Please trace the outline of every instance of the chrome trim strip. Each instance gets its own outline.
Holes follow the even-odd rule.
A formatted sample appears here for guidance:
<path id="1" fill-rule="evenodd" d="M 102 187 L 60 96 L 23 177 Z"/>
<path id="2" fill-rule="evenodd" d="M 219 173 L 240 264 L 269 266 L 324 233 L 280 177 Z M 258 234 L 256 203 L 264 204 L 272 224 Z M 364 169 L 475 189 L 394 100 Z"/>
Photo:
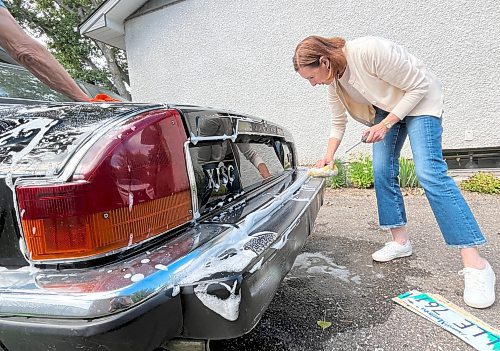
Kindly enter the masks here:
<path id="1" fill-rule="evenodd" d="M 194 145 L 195 145 L 199 142 L 207 141 L 226 140 L 230 140 L 234 143 L 238 135 L 239 122 L 240 118 L 235 118 L 236 120 L 236 126 L 234 131 L 233 129 L 233 134 L 227 135 L 226 134 L 222 135 L 210 136 L 202 137 L 194 135 L 190 133 L 189 141 Z M 231 116 L 223 116 L 226 117 L 233 117 Z"/>
<path id="2" fill-rule="evenodd" d="M 249 135 L 266 136 L 271 136 L 283 138 L 284 136 L 285 135 L 271 133 L 261 132 L 255 132 L 243 131 L 239 131 L 238 134 Z"/>
<path id="3" fill-rule="evenodd" d="M 184 144 L 185 158 L 187 170 L 190 185 L 192 202 L 193 219 L 197 219 L 200 217 L 198 199 L 197 191 L 196 180 L 193 167 L 193 164 L 189 148 L 190 141 L 186 141 Z"/>
<path id="4" fill-rule="evenodd" d="M 230 115 L 228 116 L 217 116 L 226 118 L 229 117 L 235 120 L 236 124 L 235 129 L 232 134 L 228 134 L 212 136 L 199 136 L 199 131 L 197 126 L 197 136 L 190 131 L 190 136 L 189 140 L 195 145 L 199 142 L 221 140 L 221 141 L 228 140 L 235 142 L 236 138 L 241 134 L 247 135 L 270 136 L 284 138 L 285 134 L 283 128 L 275 124 L 269 123 L 263 120 L 259 121 L 243 117 Z M 245 130 L 245 128 L 240 126 L 240 122 L 244 122 L 251 126 L 253 124 L 257 125 L 262 124 L 267 128 L 267 126 L 272 126 L 283 133 L 275 133 L 267 131 L 255 131 Z"/>

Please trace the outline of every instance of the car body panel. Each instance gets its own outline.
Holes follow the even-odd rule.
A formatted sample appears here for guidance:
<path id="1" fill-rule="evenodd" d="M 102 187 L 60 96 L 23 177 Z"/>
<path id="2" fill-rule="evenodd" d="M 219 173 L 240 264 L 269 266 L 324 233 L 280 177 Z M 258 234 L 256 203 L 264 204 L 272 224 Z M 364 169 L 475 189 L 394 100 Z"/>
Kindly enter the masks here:
<path id="1" fill-rule="evenodd" d="M 0 226 L 0 342 L 9 350 L 30 350 L 30 340 L 36 340 L 43 349 L 66 350 L 96 350 L 99 344 L 107 350 L 149 350 L 174 337 L 210 339 L 233 338 L 250 331 L 260 319 L 311 232 L 323 198 L 324 180 L 307 176 L 307 171 L 297 168 L 293 140 L 284 128 L 258 118 L 209 108 L 166 104 L 120 104 L 45 104 L 41 106 L 0 106 L 0 202 L 2 206 Z M 185 160 L 193 199 L 193 219 L 153 239 L 98 258 L 72 262 L 32 262 L 26 253 L 19 225 L 21 211 L 16 207 L 15 188 L 27 182 L 63 183 L 71 180 L 77 166 L 91 145 L 137 116 L 164 109 L 175 110 L 181 115 L 188 138 L 179 157 Z M 239 145 L 246 143 L 262 147 L 259 151 L 269 150 L 281 165 L 270 179 L 250 178 L 243 170 L 244 157 Z M 232 189 L 223 172 L 216 179 L 207 178 L 211 171 L 232 167 L 238 168 Z M 222 158 L 207 161 L 203 152 L 208 146 L 213 152 L 214 146 Z"/>

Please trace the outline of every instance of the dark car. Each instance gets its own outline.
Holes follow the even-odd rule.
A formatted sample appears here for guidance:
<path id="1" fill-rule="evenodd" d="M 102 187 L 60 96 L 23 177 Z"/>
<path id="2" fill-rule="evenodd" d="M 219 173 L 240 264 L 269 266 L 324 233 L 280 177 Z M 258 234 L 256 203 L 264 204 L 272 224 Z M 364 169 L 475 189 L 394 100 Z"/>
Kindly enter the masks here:
<path id="1" fill-rule="evenodd" d="M 323 199 L 324 180 L 310 177 L 298 167 L 293 139 L 282 127 L 259 118 L 210 108 L 165 104 L 101 103 L 97 104 L 52 102 L 38 105 L 4 103 L 0 100 L 0 349 L 12 351 L 27 350 L 155 350 L 172 338 L 208 340 L 234 338 L 250 331 L 259 321 L 310 233 Z"/>

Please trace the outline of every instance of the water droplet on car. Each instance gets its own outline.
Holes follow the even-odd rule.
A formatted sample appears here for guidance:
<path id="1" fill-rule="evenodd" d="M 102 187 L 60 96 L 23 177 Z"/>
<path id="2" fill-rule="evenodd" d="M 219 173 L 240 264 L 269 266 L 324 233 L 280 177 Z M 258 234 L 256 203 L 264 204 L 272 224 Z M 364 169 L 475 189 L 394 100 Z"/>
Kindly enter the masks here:
<path id="1" fill-rule="evenodd" d="M 133 205 L 134 199 L 133 193 L 130 192 L 128 197 L 129 203 L 129 212 L 132 212 Z"/>
<path id="2" fill-rule="evenodd" d="M 140 274 L 135 274 L 131 277 L 131 281 L 134 282 L 140 281 L 140 280 L 144 279 L 144 275 L 139 273 Z"/>

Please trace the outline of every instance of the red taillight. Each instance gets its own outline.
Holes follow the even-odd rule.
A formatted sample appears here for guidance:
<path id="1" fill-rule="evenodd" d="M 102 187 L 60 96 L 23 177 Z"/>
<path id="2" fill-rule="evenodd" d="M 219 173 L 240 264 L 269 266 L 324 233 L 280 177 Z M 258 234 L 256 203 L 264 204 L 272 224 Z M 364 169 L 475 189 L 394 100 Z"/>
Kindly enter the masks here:
<path id="1" fill-rule="evenodd" d="M 28 251 L 33 260 L 81 259 L 120 249 L 158 235 L 191 220 L 191 196 L 184 155 L 185 134 L 180 116 L 176 110 L 162 110 L 139 115 L 92 146 L 80 163 L 70 183 L 52 185 L 20 185 L 16 189 L 22 227 Z"/>

